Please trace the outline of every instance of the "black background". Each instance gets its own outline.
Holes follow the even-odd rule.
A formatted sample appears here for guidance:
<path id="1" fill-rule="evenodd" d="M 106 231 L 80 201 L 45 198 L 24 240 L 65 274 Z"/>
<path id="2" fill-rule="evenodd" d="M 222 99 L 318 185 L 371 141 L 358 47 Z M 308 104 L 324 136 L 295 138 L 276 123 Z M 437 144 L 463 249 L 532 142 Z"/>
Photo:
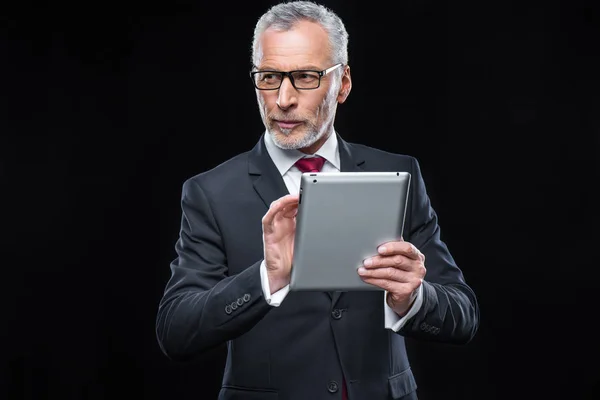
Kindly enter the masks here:
<path id="1" fill-rule="evenodd" d="M 214 399 L 219 387 L 224 354 L 218 350 L 191 364 L 173 364 L 159 351 L 154 332 L 156 308 L 166 282 L 179 229 L 181 185 L 185 179 L 254 146 L 263 130 L 249 76 L 251 35 L 255 21 L 273 2 L 161 2 L 85 2 L 10 10 L 2 15 L 0 50 L 2 221 L 1 399 Z M 445 240 L 480 300 L 482 321 L 475 341 L 463 348 L 408 340 L 421 399 L 600 399 L 598 323 L 598 187 L 600 32 L 600 8 L 595 1 L 359 1 L 324 1 L 345 20 L 350 36 L 350 62 L 354 87 L 347 103 L 339 107 L 336 127 L 344 139 L 418 157 Z"/>

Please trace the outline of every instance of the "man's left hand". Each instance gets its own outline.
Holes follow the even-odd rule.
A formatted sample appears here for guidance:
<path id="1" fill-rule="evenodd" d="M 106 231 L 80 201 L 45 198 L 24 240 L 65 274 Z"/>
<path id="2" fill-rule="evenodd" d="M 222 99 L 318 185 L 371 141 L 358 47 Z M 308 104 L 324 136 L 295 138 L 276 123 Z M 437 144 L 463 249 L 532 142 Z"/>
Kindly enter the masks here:
<path id="1" fill-rule="evenodd" d="M 365 282 L 379 287 L 387 291 L 386 303 L 399 315 L 405 316 L 415 299 L 419 288 L 426 273 L 425 262 L 425 257 L 415 246 L 408 242 L 401 240 L 384 243 L 378 249 L 378 255 L 365 259 L 362 267 L 358 268 L 358 273 Z"/>

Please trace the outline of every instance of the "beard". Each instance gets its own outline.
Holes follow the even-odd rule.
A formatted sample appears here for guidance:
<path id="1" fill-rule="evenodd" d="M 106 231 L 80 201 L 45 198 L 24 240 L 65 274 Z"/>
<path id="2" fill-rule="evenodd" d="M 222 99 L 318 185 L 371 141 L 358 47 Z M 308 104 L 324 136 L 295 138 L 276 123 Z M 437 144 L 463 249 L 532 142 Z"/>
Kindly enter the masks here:
<path id="1" fill-rule="evenodd" d="M 322 138 L 326 131 L 323 126 L 320 127 L 312 121 L 292 115 L 280 115 L 280 113 L 273 113 L 268 116 L 267 120 L 268 121 L 267 131 L 271 136 L 275 145 L 286 150 L 307 148 Z M 273 120 L 291 120 L 302 121 L 302 124 L 290 129 L 286 129 L 280 128 Z"/>

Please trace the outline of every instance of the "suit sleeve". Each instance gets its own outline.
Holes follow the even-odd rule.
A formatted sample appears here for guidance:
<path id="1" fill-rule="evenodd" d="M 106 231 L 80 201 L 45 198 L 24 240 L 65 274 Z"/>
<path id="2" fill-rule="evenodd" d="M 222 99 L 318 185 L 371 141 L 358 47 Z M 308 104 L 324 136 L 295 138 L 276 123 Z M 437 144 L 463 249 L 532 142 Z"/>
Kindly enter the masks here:
<path id="1" fill-rule="evenodd" d="M 217 222 L 211 210 L 210 202 L 200 185 L 194 180 L 187 180 L 183 186 L 181 203 L 182 215 L 180 235 L 175 247 L 177 256 L 170 266 L 171 274 L 162 298 L 159 303 L 156 324 L 157 338 L 162 351 L 171 359 L 186 360 L 204 351 L 218 346 L 248 331 L 273 308 L 263 298 L 260 275 L 260 261 L 250 266 L 240 273 L 232 276 L 228 275 L 227 261 L 223 243 Z"/>
<path id="2" fill-rule="evenodd" d="M 404 239 L 416 246 L 425 256 L 425 266 L 427 270 L 423 284 L 423 302 L 418 312 L 397 332 L 404 336 L 450 343 L 461 344 L 467 343 L 472 340 L 478 328 L 479 322 L 479 306 L 473 290 L 467 285 L 462 272 L 456 264 L 446 245 L 441 239 L 437 216 L 430 203 L 418 162 L 413 158 L 411 185 L 412 195 L 409 201 L 407 224 L 404 230 Z"/>

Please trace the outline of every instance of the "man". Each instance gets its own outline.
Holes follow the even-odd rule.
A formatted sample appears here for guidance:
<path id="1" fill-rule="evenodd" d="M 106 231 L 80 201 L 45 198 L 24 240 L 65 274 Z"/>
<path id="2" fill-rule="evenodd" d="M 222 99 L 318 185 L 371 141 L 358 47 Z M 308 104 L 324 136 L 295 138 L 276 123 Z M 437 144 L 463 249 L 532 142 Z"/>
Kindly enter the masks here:
<path id="1" fill-rule="evenodd" d="M 186 359 L 227 342 L 228 354 L 219 399 L 416 399 L 416 385 L 405 350 L 404 336 L 447 343 L 468 343 L 478 328 L 479 311 L 476 298 L 440 237 L 436 215 L 430 204 L 417 161 L 410 156 L 397 155 L 344 141 L 334 129 L 336 106 L 345 102 L 352 87 L 347 51 L 348 36 L 341 20 L 332 11 L 313 3 L 301 1 L 277 4 L 258 20 L 254 34 L 251 75 L 266 131 L 254 148 L 184 182 L 181 202 L 183 214 L 180 235 L 176 248 L 178 256 L 171 264 L 172 275 L 158 309 L 157 336 L 163 352 L 172 359 Z M 403 239 L 385 244 L 358 272 L 364 280 L 386 291 L 331 293 L 288 292 L 302 162 L 312 159 L 322 160 L 322 171 L 408 171 L 412 174 L 410 194 Z"/>

